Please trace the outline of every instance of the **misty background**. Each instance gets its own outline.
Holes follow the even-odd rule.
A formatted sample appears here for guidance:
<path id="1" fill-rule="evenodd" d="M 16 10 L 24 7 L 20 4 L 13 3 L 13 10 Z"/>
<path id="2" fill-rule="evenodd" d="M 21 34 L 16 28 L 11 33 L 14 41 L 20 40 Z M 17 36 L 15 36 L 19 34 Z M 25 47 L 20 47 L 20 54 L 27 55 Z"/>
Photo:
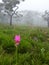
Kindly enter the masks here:
<path id="1" fill-rule="evenodd" d="M 18 13 L 18 14 L 22 14 L 22 16 L 18 15 L 19 16 L 14 15 L 12 20 L 12 24 L 16 24 L 20 25 L 24 24 L 23 25 L 36 26 L 42 26 L 40 27 L 44 26 L 42 27 L 47 27 L 48 25 L 47 21 L 41 16 L 43 15 L 45 10 L 48 10 L 49 12 L 49 0 L 25 0 L 25 2 L 21 3 L 18 5 L 19 7 L 18 11 L 17 9 Z M 8 14 L 7 14 L 3 11 L 1 12 L 0 13 L 0 22 L 3 23 L 9 23 L 9 18 Z M 0 0 L 1 3 L 3 1 L 1 0 Z"/>

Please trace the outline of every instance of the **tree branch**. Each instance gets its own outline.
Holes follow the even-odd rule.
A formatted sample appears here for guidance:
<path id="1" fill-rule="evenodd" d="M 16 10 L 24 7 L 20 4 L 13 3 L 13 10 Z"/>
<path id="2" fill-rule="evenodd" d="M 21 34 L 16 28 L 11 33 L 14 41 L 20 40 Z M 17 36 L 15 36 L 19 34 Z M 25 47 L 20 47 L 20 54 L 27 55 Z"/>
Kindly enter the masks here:
<path id="1" fill-rule="evenodd" d="M 7 12 L 9 16 L 11 14 L 9 12 L 5 10 L 6 14 Z"/>
<path id="2" fill-rule="evenodd" d="M 14 15 L 16 11 L 16 10 L 20 7 L 16 6 L 17 7 L 13 13 L 12 15 Z"/>

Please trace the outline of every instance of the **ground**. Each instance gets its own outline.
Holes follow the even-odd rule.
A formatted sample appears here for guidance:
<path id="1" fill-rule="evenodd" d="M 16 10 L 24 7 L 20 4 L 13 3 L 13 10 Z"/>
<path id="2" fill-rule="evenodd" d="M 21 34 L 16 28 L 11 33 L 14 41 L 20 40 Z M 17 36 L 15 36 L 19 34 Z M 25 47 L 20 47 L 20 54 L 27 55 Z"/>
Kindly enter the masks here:
<path id="1" fill-rule="evenodd" d="M 0 65 L 49 65 L 49 28 L 41 28 L 35 27 L 21 26 L 14 26 L 4 25 L 0 25 Z M 21 37 L 21 40 L 19 46 L 16 47 L 15 45 L 14 36 L 17 35 L 18 33 Z"/>

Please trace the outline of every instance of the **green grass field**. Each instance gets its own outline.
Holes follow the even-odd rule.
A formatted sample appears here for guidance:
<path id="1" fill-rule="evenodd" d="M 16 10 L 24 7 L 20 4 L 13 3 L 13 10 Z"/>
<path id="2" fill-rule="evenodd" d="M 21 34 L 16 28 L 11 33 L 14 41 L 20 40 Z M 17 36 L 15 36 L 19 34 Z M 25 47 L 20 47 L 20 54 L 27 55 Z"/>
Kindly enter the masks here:
<path id="1" fill-rule="evenodd" d="M 37 28 L 33 27 L 35 28 L 24 26 L 10 26 L 0 25 L 0 65 L 49 65 L 49 29 L 47 28 Z M 14 36 L 17 35 L 18 33 L 21 37 L 21 41 L 19 46 L 17 47 L 15 47 Z"/>

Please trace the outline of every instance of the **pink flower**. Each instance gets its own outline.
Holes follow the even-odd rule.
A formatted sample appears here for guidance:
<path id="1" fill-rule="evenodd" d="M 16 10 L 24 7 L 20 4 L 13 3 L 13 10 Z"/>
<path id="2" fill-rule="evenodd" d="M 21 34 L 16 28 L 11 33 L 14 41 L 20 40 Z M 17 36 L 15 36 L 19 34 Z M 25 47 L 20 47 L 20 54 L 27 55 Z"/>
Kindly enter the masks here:
<path id="1" fill-rule="evenodd" d="M 16 35 L 14 39 L 17 46 L 18 45 L 20 44 L 20 35 Z"/>

